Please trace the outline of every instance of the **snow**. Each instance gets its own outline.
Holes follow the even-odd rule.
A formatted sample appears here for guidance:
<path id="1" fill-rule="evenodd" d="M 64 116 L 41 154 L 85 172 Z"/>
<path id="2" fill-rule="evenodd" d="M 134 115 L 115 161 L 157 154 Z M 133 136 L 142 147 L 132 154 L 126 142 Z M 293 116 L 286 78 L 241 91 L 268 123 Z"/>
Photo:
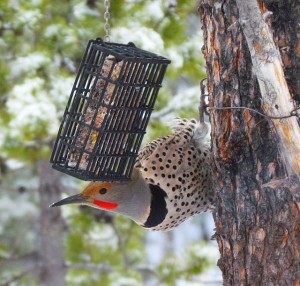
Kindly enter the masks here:
<path id="1" fill-rule="evenodd" d="M 136 23 L 131 23 L 132 27 L 119 27 L 111 30 L 111 37 L 114 42 L 118 42 L 127 44 L 128 42 L 132 42 L 139 48 L 152 52 L 160 54 L 164 49 L 164 43 L 162 39 L 160 34 L 149 28 L 136 26 Z"/>
<path id="2" fill-rule="evenodd" d="M 59 111 L 60 109 L 62 113 L 63 112 L 65 108 L 65 106 L 69 97 L 70 92 L 71 92 L 74 81 L 74 77 L 70 77 L 52 76 L 50 81 L 54 83 L 49 92 L 51 99 Z"/>
<path id="3" fill-rule="evenodd" d="M 25 217 L 34 217 L 37 215 L 38 211 L 36 206 L 27 199 L 25 193 L 20 196 L 16 196 L 13 198 L 9 197 L 9 196 L 5 194 L 1 196 L 0 205 L 0 233 L 4 232 L 3 231 L 3 227 L 5 226 L 5 223 L 12 219 L 16 218 L 17 219 L 21 219 Z"/>
<path id="4" fill-rule="evenodd" d="M 9 128 L 10 136 L 20 139 L 24 138 L 26 133 L 31 132 L 33 137 L 35 131 L 41 132 L 41 128 L 50 135 L 55 135 L 59 126 L 56 109 L 54 105 L 48 97 L 46 92 L 44 90 L 44 80 L 38 77 L 26 79 L 23 83 L 14 86 L 9 96 L 6 104 L 7 110 L 12 116 L 12 119 L 9 124 Z"/>
<path id="5" fill-rule="evenodd" d="M 38 52 L 34 52 L 23 57 L 18 57 L 11 65 L 11 70 L 10 68 L 11 73 L 11 77 L 15 78 L 20 76 L 21 75 L 26 73 L 28 77 L 35 74 L 37 69 L 50 64 L 50 58 L 43 54 Z"/>
<path id="6" fill-rule="evenodd" d="M 70 285 L 86 285 L 86 281 L 87 279 L 86 274 L 78 274 L 78 273 L 75 275 L 71 275 L 68 273 L 67 272 L 67 277 L 66 279 L 68 283 L 69 281 Z"/>
<path id="7" fill-rule="evenodd" d="M 25 166 L 24 162 L 21 162 L 17 160 L 13 159 L 9 159 L 5 161 L 7 168 L 9 168 L 11 170 L 16 170 L 21 168 Z"/>
<path id="8" fill-rule="evenodd" d="M 39 6 L 42 2 L 42 0 L 30 0 L 31 5 L 34 6 Z"/>
<path id="9" fill-rule="evenodd" d="M 177 281 L 176 286 L 191 286 L 195 285 L 202 286 L 208 285 L 221 286 L 222 284 L 222 278 L 220 269 L 217 267 L 217 263 L 219 256 L 219 252 L 216 245 L 211 243 L 206 244 L 204 243 L 201 244 L 197 243 L 196 244 L 192 244 L 188 246 L 189 252 L 193 253 L 194 259 L 203 257 L 209 260 L 211 266 L 203 271 L 203 273 L 196 275 L 191 279 L 193 281 L 187 281 L 181 280 Z M 184 264 L 190 264 L 194 262 L 189 260 L 185 257 L 184 253 L 179 255 L 180 258 L 179 262 L 184 268 Z"/>
<path id="10" fill-rule="evenodd" d="M 168 2 L 169 6 L 177 6 L 177 1 L 175 0 L 169 0 L 169 4 Z"/>
<path id="11" fill-rule="evenodd" d="M 63 218 L 67 221 L 68 225 L 71 222 L 72 218 L 78 214 L 79 212 L 79 208 L 75 207 L 73 206 L 75 205 L 67 205 L 63 207 L 62 206 L 61 210 Z M 62 199 L 68 197 L 68 196 L 64 194 L 62 197 Z"/>
<path id="12" fill-rule="evenodd" d="M 11 1 L 6 1 L 5 5 L 6 4 L 8 8 L 14 8 L 15 10 L 19 10 L 20 8 L 20 0 L 9 0 Z"/>
<path id="13" fill-rule="evenodd" d="M 101 17 L 101 16 L 97 10 L 89 8 L 86 4 L 86 2 L 81 2 L 75 5 L 74 4 L 73 12 L 75 17 L 80 19 L 81 18 L 85 18 L 83 17 L 90 16 Z"/>
<path id="14" fill-rule="evenodd" d="M 20 138 L 26 141 L 25 134 L 33 136 L 36 130 L 42 127 L 47 135 L 56 135 L 58 127 L 58 117 L 63 111 L 74 81 L 74 76 L 67 77 L 56 72 L 62 61 L 59 55 L 55 56 L 53 60 L 41 52 L 34 52 L 24 56 L 18 56 L 11 66 L 11 78 L 18 78 L 27 77 L 22 81 L 15 83 L 7 97 L 7 109 L 11 116 L 10 129 L 0 129 L 0 144 L 4 142 L 3 134 L 10 131 L 10 136 Z M 147 1 L 145 10 L 135 14 L 125 27 L 116 27 L 111 30 L 111 41 L 125 43 L 134 42 L 138 47 L 168 57 L 172 62 L 172 68 L 177 69 L 181 68 L 185 60 L 195 54 L 197 58 L 201 52 L 201 38 L 200 33 L 186 39 L 180 46 L 164 48 L 164 43 L 159 33 L 152 29 L 141 27 L 140 19 L 147 14 L 147 19 L 155 21 L 165 21 L 163 9 L 171 4 L 176 5 L 176 0 L 158 0 L 154 1 Z M 170 251 L 176 250 L 176 254 L 179 260 L 183 257 L 188 244 L 199 241 L 203 236 L 202 226 L 211 236 L 214 225 L 211 215 L 201 215 L 189 220 L 170 233 L 147 232 L 147 244 L 145 245 L 150 265 L 157 265 L 166 255 Z M 22 195 L 12 199 L 4 193 L 0 199 L 0 233 L 4 222 L 12 218 L 19 218 L 38 215 L 38 210 L 31 202 Z M 194 101 L 198 106 L 199 98 L 199 86 L 191 87 L 181 87 L 163 110 L 160 120 L 167 121 L 175 116 L 173 110 L 191 106 Z M 98 247 L 110 246 L 116 250 L 118 241 L 111 226 L 96 225 L 85 234 L 89 238 L 90 242 Z M 62 24 L 51 24 L 46 27 L 43 36 L 47 38 L 58 37 L 65 43 L 73 43 L 77 41 L 73 30 Z M 206 282 L 213 286 L 222 284 L 213 284 L 215 280 L 221 281 L 220 270 L 215 266 L 195 278 L 195 282 L 178 281 L 176 286 L 207 285 Z M 17 24 L 29 26 L 38 25 L 40 20 L 43 16 L 36 8 L 30 11 L 20 10 L 19 17 L 15 20 Z M 82 1 L 73 6 L 73 13 L 75 18 L 82 19 L 89 15 L 97 17 L 102 17 L 96 9 L 91 9 Z M 203 246 L 195 245 L 193 249 L 198 256 L 208 255 L 214 265 L 218 257 L 218 251 L 215 243 Z M 130 277 L 121 277 L 115 274 L 114 286 L 141 285 L 140 281 Z M 67 221 L 80 211 L 76 206 L 66 206 L 60 209 Z M 77 27 L 76 34 L 80 36 L 94 35 L 95 30 L 83 27 Z M 79 285 L 86 282 L 86 275 L 76 275 L 72 277 L 72 282 Z M 36 72 L 45 67 L 50 82 L 36 76 Z M 24 166 L 16 160 L 8 160 L 8 165 L 12 170 Z M 64 58 L 68 63 L 70 70 L 74 69 L 74 64 L 70 59 Z M 132 257 L 139 257 L 141 253 L 138 249 L 131 253 Z M 11 0 L 12 7 L 19 7 L 19 1 Z M 28 0 L 34 5 L 39 5 L 42 0 Z M 86 261 L 90 261 L 90 255 L 80 257 Z M 128 0 L 129 4 L 136 5 L 137 0 Z M 0 48 L 7 44 L 0 38 Z M 30 42 L 27 42 L 27 49 L 30 50 Z M 212 278 L 207 277 L 212 274 Z"/>
<path id="15" fill-rule="evenodd" d="M 44 36 L 47 37 L 49 37 L 56 36 L 59 32 L 62 27 L 61 24 L 51 24 L 53 25 L 48 25 L 44 32 Z"/>
<path id="16" fill-rule="evenodd" d="M 198 32 L 193 35 L 192 37 L 188 37 L 182 44 L 180 47 L 180 51 L 182 52 L 184 57 L 189 57 L 198 58 L 202 53 L 201 49 L 203 44 L 202 36 L 199 30 Z"/>
<path id="17" fill-rule="evenodd" d="M 88 234 L 87 234 L 92 244 L 96 244 L 98 248 L 102 247 L 106 247 L 111 246 L 115 251 L 118 247 L 118 239 L 112 227 L 108 225 L 97 224 L 99 225 L 95 225 L 89 230 Z"/>
<path id="18" fill-rule="evenodd" d="M 147 14 L 147 19 L 153 19 L 154 21 L 158 21 L 164 18 L 164 13 L 161 6 L 162 6 L 162 1 L 160 0 L 158 1 L 149 1 L 145 7 L 145 11 Z"/>
<path id="19" fill-rule="evenodd" d="M 55 37 L 59 36 L 60 41 L 66 44 L 74 44 L 78 41 L 77 36 L 75 33 L 74 29 L 70 28 L 70 29 L 64 25 L 62 24 L 54 24 L 47 26 L 47 27 L 44 32 L 44 36 L 47 38 Z"/>
<path id="20" fill-rule="evenodd" d="M 140 282 L 133 278 L 127 277 L 115 277 L 111 280 L 114 281 L 109 285 L 114 286 L 139 286 L 141 285 Z M 115 274 L 114 276 L 116 276 Z"/>
<path id="21" fill-rule="evenodd" d="M 160 110 L 156 112 L 153 112 L 151 117 L 154 118 L 159 118 L 160 121 L 166 123 L 172 120 L 175 116 L 175 114 L 171 111 L 174 111 L 185 107 L 189 107 L 193 104 L 195 105 L 193 106 L 198 106 L 199 102 L 200 91 L 199 86 L 192 86 L 194 87 L 186 88 L 181 88 L 176 95 L 175 95 L 168 101 L 168 105 Z"/>
<path id="22" fill-rule="evenodd" d="M 159 264 L 162 259 L 171 251 L 175 250 L 175 254 L 177 255 L 178 259 L 177 263 L 183 267 L 185 263 L 188 263 L 186 255 L 185 255 L 187 251 L 191 251 L 198 257 L 205 257 L 210 261 L 211 266 L 205 270 L 202 274 L 195 276 L 194 281 L 190 282 L 191 281 L 179 280 L 175 286 L 206 286 L 204 285 L 218 286 L 222 286 L 222 277 L 221 272 L 216 265 L 219 257 L 219 253 L 216 242 L 212 241 L 199 244 L 199 241 L 204 238 L 204 235 L 210 238 L 213 234 L 215 225 L 211 214 L 205 213 L 194 217 L 178 226 L 177 228 L 169 232 L 146 232 L 146 250 L 149 264 L 151 268 Z M 150 283 L 149 286 L 156 285 Z"/>
<path id="23" fill-rule="evenodd" d="M 34 9 L 28 10 L 20 9 L 18 14 L 17 19 L 18 24 L 27 26 L 31 27 L 39 23 L 40 20 L 43 16 L 39 10 L 38 9 Z"/>
<path id="24" fill-rule="evenodd" d="M 204 237 L 203 229 L 200 225 L 200 223 L 206 225 L 206 236 L 211 237 L 213 234 L 214 223 L 211 214 L 202 214 L 192 218 L 178 226 L 178 227 L 170 232 L 152 232 L 150 231 L 146 232 L 146 244 L 147 248 L 146 249 L 148 256 L 149 263 L 152 265 L 157 265 L 170 249 L 175 250 L 177 255 L 180 255 L 186 251 L 186 246 L 191 243 L 199 241 L 200 239 Z"/>
<path id="25" fill-rule="evenodd" d="M 209 259 L 211 263 L 215 263 L 219 257 L 219 253 L 217 248 L 215 246 L 217 245 L 207 244 L 194 244 L 192 245 L 191 246 L 191 250 L 194 255 L 198 257 L 205 257 Z"/>
<path id="26" fill-rule="evenodd" d="M 176 48 L 171 48 L 167 49 L 165 54 L 167 58 L 171 60 L 172 68 L 181 68 L 183 65 L 184 61 L 183 57 L 179 51 L 178 52 L 178 47 L 174 47 Z"/>

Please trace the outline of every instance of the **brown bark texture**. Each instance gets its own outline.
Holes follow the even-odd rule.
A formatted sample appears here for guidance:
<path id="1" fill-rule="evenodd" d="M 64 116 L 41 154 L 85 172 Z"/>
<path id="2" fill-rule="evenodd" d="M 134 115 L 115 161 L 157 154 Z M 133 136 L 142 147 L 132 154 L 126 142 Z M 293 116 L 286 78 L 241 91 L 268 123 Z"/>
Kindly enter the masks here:
<path id="1" fill-rule="evenodd" d="M 48 205 L 61 199 L 60 195 L 62 191 L 62 187 L 60 181 L 60 173 L 52 169 L 48 161 L 44 159 L 40 159 L 37 165 L 40 179 L 39 193 L 40 201 L 40 208 L 41 212 L 40 217 L 40 241 L 38 253 L 39 255 L 39 277 L 40 285 L 47 286 L 65 286 L 65 278 L 66 270 L 64 261 L 63 240 L 63 233 L 64 223 L 61 214 L 60 208 L 50 209 Z"/>
<path id="2" fill-rule="evenodd" d="M 210 110 L 210 117 L 212 128 L 212 157 L 216 174 L 214 183 L 217 194 L 217 208 L 214 216 L 216 225 L 215 237 L 218 243 L 221 256 L 218 263 L 223 273 L 224 285 L 300 285 L 300 185 L 297 177 L 288 177 L 279 147 L 279 140 L 273 121 L 248 110 Z M 204 36 L 204 53 L 207 71 L 207 84 L 209 95 L 209 106 L 214 107 L 248 107 L 262 112 L 262 100 L 257 79 L 252 69 L 251 56 L 239 21 L 239 11 L 235 0 L 201 0 L 199 8 Z M 286 57 L 283 62 L 290 91 L 294 97 L 298 95 L 299 78 L 295 75 L 300 66 L 297 51 L 299 37 L 298 26 L 290 24 L 300 7 L 300 1 L 272 1 L 260 2 L 260 7 L 264 12 L 275 6 L 272 17 L 275 43 L 279 46 L 281 55 Z M 288 52 L 281 48 L 279 39 L 289 39 Z M 286 16 L 286 5 L 294 11 Z"/>
<path id="3" fill-rule="evenodd" d="M 300 76 L 299 78 L 300 70 L 300 27 L 299 23 L 300 15 L 300 4 L 299 0 L 287 0 L 289 1 L 281 0 L 265 0 L 264 3 L 267 9 L 273 12 L 273 16 L 269 19 L 271 20 L 274 33 L 274 39 L 278 45 L 285 70 L 285 76 L 292 96 L 298 107 L 300 103 Z"/>

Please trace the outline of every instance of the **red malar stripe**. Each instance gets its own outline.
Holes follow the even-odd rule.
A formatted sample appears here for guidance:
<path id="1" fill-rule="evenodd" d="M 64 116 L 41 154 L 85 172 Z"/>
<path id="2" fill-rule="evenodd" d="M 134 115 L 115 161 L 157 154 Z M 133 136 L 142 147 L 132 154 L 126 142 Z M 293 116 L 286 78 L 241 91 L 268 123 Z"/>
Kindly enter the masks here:
<path id="1" fill-rule="evenodd" d="M 92 202 L 102 208 L 107 209 L 113 209 L 117 207 L 118 205 L 119 204 L 115 203 L 106 202 L 98 200 L 95 200 Z"/>

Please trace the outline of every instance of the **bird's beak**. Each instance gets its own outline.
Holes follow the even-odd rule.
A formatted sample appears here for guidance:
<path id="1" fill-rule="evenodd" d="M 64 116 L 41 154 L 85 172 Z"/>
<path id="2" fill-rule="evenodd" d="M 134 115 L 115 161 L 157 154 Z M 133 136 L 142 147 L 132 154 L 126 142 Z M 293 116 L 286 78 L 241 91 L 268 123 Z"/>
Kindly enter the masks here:
<path id="1" fill-rule="evenodd" d="M 80 204 L 87 203 L 88 201 L 88 197 L 85 197 L 80 194 L 78 194 L 66 198 L 59 201 L 50 205 L 50 207 L 55 207 L 67 204 L 71 204 L 75 203 L 76 204 Z"/>

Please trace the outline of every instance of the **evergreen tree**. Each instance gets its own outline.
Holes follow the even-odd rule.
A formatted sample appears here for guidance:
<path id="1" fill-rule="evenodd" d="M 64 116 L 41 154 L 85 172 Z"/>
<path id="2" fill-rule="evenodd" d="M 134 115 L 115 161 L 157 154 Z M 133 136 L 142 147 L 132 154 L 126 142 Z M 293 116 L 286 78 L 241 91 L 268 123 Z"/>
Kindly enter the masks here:
<path id="1" fill-rule="evenodd" d="M 65 1 L 33 0 L 17 1 L 5 0 L 0 3 L 0 75 L 1 79 L 0 92 L 0 172 L 1 176 L 0 207 L 1 226 L 0 231 L 0 261 L 1 281 L 16 281 L 17 285 L 51 285 L 56 272 L 56 285 L 65 285 L 63 278 L 66 272 L 66 285 L 141 285 L 148 276 L 149 271 L 153 271 L 152 276 L 163 285 L 174 285 L 176 279 L 188 279 L 193 275 L 202 271 L 209 260 L 200 252 L 197 244 L 189 247 L 181 265 L 176 263 L 175 253 L 171 253 L 154 269 L 142 268 L 146 263 L 143 230 L 125 218 L 111 216 L 83 208 L 67 207 L 62 209 L 63 221 L 59 210 L 49 210 L 47 206 L 63 193 L 77 193 L 84 183 L 51 170 L 48 163 L 53 142 L 84 50 L 88 40 L 103 36 L 104 1 L 89 0 L 85 2 L 78 0 Z M 195 4 L 191 1 L 179 1 L 165 0 L 145 1 L 113 0 L 111 4 L 111 41 L 125 43 L 132 41 L 139 47 L 162 55 L 172 60 L 158 98 L 145 141 L 166 133 L 165 122 L 175 116 L 197 117 L 197 107 L 199 100 L 199 80 L 204 76 L 203 61 L 201 57 L 201 39 Z M 64 249 L 64 257 L 47 257 Z M 63 249 L 62 232 L 63 228 L 65 236 Z M 59 277 L 55 266 L 61 269 Z M 49 223 L 57 225 L 49 228 Z"/>

